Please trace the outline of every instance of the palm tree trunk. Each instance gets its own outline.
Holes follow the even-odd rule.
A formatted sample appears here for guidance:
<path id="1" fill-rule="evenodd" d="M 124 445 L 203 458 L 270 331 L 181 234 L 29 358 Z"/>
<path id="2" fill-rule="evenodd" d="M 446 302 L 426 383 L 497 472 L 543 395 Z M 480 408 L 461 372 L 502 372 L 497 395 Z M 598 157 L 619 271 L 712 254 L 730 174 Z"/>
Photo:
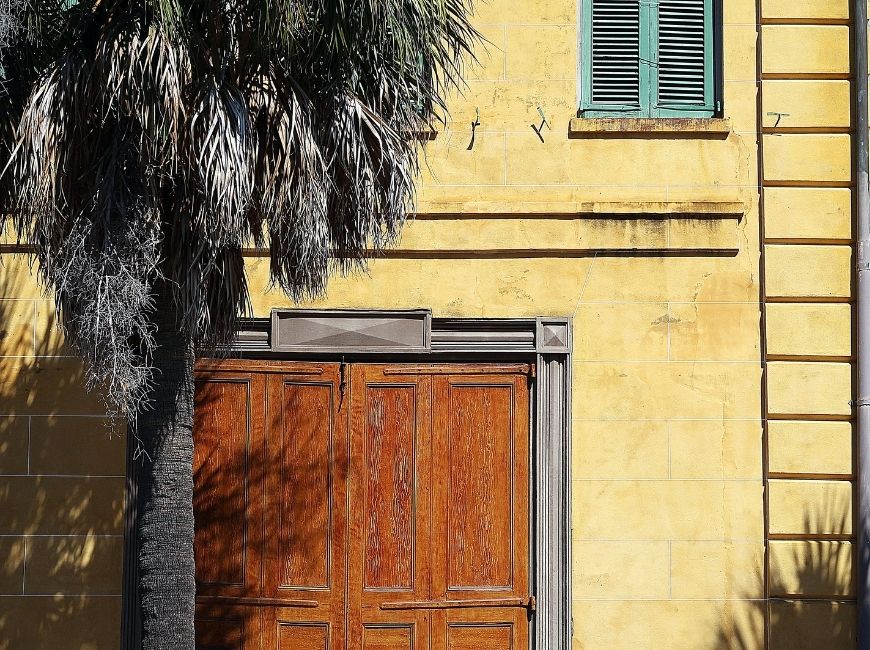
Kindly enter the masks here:
<path id="1" fill-rule="evenodd" d="M 190 337 L 179 330 L 177 312 L 169 287 L 164 282 L 158 289 L 156 320 L 157 328 L 154 358 L 155 382 L 150 410 L 140 415 L 138 421 L 138 434 L 144 452 L 135 466 L 138 471 L 138 490 L 137 494 L 139 585 L 142 628 L 142 647 L 146 650 L 193 650 L 195 589 L 193 490 L 193 407 L 194 403 L 193 346 Z"/>

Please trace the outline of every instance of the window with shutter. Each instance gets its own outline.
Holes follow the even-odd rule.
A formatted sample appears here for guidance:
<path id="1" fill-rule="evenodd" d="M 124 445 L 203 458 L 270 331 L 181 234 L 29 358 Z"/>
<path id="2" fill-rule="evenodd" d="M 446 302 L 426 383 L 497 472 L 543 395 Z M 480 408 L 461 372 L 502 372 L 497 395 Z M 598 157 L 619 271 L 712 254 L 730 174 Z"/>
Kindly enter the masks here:
<path id="1" fill-rule="evenodd" d="M 713 41 L 714 9 L 712 0 L 583 0 L 581 93 L 581 113 L 589 117 L 611 116 L 654 117 L 710 117 L 715 113 Z"/>

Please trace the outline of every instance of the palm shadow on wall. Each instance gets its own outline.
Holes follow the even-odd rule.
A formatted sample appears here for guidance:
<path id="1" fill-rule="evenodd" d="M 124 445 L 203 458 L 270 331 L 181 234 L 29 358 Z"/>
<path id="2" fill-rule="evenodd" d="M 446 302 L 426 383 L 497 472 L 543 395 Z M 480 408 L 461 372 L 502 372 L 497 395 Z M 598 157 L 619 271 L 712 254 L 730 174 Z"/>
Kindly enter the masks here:
<path id="1" fill-rule="evenodd" d="M 753 598 L 747 616 L 736 616 L 719 630 L 708 647 L 712 649 L 759 650 L 765 648 L 764 617 L 766 609 L 769 617 L 769 650 L 831 650 L 855 648 L 857 642 L 854 603 L 854 569 L 848 536 L 851 513 L 848 502 L 829 498 L 815 512 L 804 515 L 803 531 L 824 531 L 834 539 L 789 541 L 772 539 L 769 543 L 769 600 L 760 600 L 753 594 L 745 594 L 744 598 Z M 756 594 L 763 593 L 763 586 L 759 581 Z"/>
<path id="2" fill-rule="evenodd" d="M 36 274 L 25 255 L 9 253 L 0 248 L 0 595 L 0 650 L 37 647 L 90 648 L 117 647 L 120 611 L 124 452 L 123 427 L 108 426 L 100 393 L 86 391 L 82 362 L 65 345 L 56 325 L 52 299 L 42 295 L 34 280 Z"/>

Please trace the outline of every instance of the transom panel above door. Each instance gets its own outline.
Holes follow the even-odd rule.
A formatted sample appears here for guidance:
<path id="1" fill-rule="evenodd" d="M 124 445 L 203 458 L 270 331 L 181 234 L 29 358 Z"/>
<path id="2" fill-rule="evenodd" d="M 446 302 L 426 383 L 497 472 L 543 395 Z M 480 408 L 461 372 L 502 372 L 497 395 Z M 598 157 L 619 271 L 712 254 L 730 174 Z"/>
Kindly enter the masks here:
<path id="1" fill-rule="evenodd" d="M 197 386 L 195 476 L 198 644 L 202 649 L 283 650 L 357 648 L 402 649 L 527 648 L 529 612 L 529 410 L 527 365 L 354 365 L 233 361 L 201 366 Z"/>

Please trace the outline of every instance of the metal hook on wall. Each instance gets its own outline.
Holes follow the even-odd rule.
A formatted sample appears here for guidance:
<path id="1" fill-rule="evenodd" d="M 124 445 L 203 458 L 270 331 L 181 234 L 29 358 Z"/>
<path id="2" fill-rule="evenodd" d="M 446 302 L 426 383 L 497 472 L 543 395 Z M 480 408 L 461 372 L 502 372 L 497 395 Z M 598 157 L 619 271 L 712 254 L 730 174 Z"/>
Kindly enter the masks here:
<path id="1" fill-rule="evenodd" d="M 787 113 L 775 112 L 768 112 L 767 115 L 772 117 L 774 116 L 776 117 L 776 121 L 772 128 L 778 127 L 783 117 L 788 117 L 791 115 Z"/>
<path id="2" fill-rule="evenodd" d="M 476 128 L 481 125 L 480 118 L 479 108 L 476 108 L 476 115 L 475 119 L 471 124 L 471 139 L 467 147 L 469 151 L 473 149 L 475 142 Z"/>
<path id="3" fill-rule="evenodd" d="M 542 143 L 544 143 L 544 139 L 542 133 L 543 129 L 545 125 L 548 129 L 552 129 L 550 125 L 546 118 L 542 108 L 538 105 L 537 110 L 542 119 L 541 123 L 538 127 L 534 124 L 530 125 Z"/>

